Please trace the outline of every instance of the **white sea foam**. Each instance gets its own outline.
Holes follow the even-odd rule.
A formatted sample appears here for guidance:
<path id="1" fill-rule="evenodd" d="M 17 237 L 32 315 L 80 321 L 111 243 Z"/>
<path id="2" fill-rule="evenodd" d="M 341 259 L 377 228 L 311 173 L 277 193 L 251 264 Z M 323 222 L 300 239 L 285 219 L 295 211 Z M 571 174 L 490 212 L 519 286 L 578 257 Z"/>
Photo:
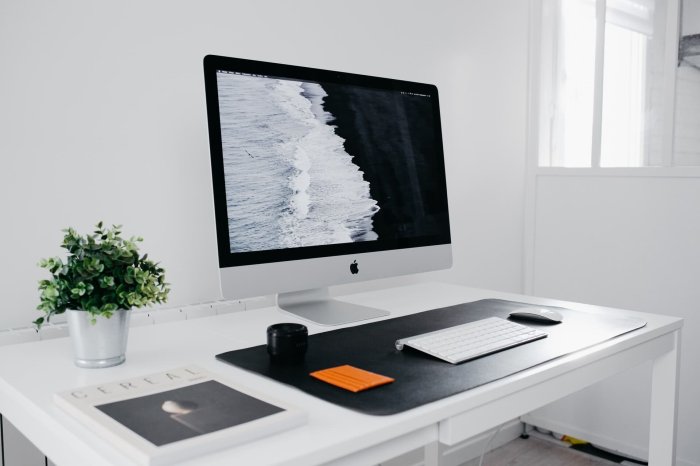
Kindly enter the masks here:
<path id="1" fill-rule="evenodd" d="M 325 110 L 323 104 L 323 99 L 328 95 L 320 85 L 316 83 L 301 83 L 301 87 L 303 91 L 303 96 L 307 98 L 311 104 L 311 111 L 318 120 L 323 123 L 330 123 L 335 119 L 333 115 Z"/>
<path id="2" fill-rule="evenodd" d="M 232 252 L 261 250 L 373 240 L 378 238 L 372 227 L 372 216 L 380 209 L 370 196 L 369 184 L 343 147 L 343 141 L 329 124 L 334 117 L 323 108 L 324 89 L 318 84 L 219 73 L 218 78 L 230 238 Z"/>

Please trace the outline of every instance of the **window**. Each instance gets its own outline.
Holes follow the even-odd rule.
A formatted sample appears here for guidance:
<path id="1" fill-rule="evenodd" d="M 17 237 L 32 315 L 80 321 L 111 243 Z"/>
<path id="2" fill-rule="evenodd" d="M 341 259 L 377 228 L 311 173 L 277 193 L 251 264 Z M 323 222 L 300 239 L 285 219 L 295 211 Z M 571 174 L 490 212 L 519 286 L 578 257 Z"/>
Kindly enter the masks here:
<path id="1" fill-rule="evenodd" d="M 635 167 L 664 165 L 671 155 L 664 156 L 665 143 L 672 139 L 672 127 L 663 123 L 673 111 L 673 82 L 668 79 L 675 76 L 675 67 L 669 70 L 669 50 L 667 46 L 667 17 L 668 3 L 675 0 L 541 0 L 538 60 L 538 111 L 539 121 L 537 142 L 538 164 L 543 167 Z"/>
<path id="2" fill-rule="evenodd" d="M 700 111 L 700 0 L 683 0 L 682 11 L 679 53 L 679 65 L 677 71 L 675 120 L 674 161 L 675 165 L 700 165 Z"/>

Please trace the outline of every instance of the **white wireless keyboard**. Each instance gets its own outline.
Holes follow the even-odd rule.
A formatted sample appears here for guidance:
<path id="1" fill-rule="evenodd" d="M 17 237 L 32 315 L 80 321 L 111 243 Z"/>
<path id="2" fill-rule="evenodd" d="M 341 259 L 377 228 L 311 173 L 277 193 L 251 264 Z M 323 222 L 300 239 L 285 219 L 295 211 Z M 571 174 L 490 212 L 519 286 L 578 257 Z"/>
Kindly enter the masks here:
<path id="1" fill-rule="evenodd" d="M 404 346 L 408 346 L 449 362 L 455 364 L 543 338 L 547 336 L 545 332 L 498 317 L 488 318 L 436 331 L 397 340 L 395 344 L 398 351 L 402 350 Z"/>

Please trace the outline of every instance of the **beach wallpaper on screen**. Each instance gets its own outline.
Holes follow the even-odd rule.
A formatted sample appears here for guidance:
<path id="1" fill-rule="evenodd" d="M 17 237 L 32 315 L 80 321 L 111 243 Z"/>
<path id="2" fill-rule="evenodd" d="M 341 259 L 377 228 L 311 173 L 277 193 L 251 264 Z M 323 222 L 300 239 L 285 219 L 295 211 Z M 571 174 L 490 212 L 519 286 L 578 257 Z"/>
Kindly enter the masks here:
<path id="1" fill-rule="evenodd" d="M 418 181 L 422 157 L 416 157 L 416 152 L 429 145 L 431 135 L 422 130 L 412 134 L 407 123 L 415 103 L 407 106 L 399 92 L 218 72 L 217 76 L 230 244 L 232 253 L 379 240 L 430 233 L 434 226 L 425 215 L 424 196 L 428 192 Z M 412 113 L 421 114 L 429 113 L 429 99 L 425 99 Z"/>

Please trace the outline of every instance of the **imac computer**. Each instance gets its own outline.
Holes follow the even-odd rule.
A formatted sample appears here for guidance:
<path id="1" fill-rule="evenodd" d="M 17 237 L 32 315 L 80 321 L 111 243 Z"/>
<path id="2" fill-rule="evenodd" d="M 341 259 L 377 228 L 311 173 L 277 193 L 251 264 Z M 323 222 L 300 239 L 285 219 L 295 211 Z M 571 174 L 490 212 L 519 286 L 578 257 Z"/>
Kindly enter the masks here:
<path id="1" fill-rule="evenodd" d="M 219 265 L 223 297 L 231 300 L 276 293 L 279 308 L 320 324 L 332 325 L 374 318 L 388 313 L 374 308 L 355 305 L 330 298 L 328 286 L 447 268 L 451 266 L 451 248 L 444 160 L 437 88 L 432 85 L 318 69 L 207 55 L 204 60 L 204 68 Z"/>

